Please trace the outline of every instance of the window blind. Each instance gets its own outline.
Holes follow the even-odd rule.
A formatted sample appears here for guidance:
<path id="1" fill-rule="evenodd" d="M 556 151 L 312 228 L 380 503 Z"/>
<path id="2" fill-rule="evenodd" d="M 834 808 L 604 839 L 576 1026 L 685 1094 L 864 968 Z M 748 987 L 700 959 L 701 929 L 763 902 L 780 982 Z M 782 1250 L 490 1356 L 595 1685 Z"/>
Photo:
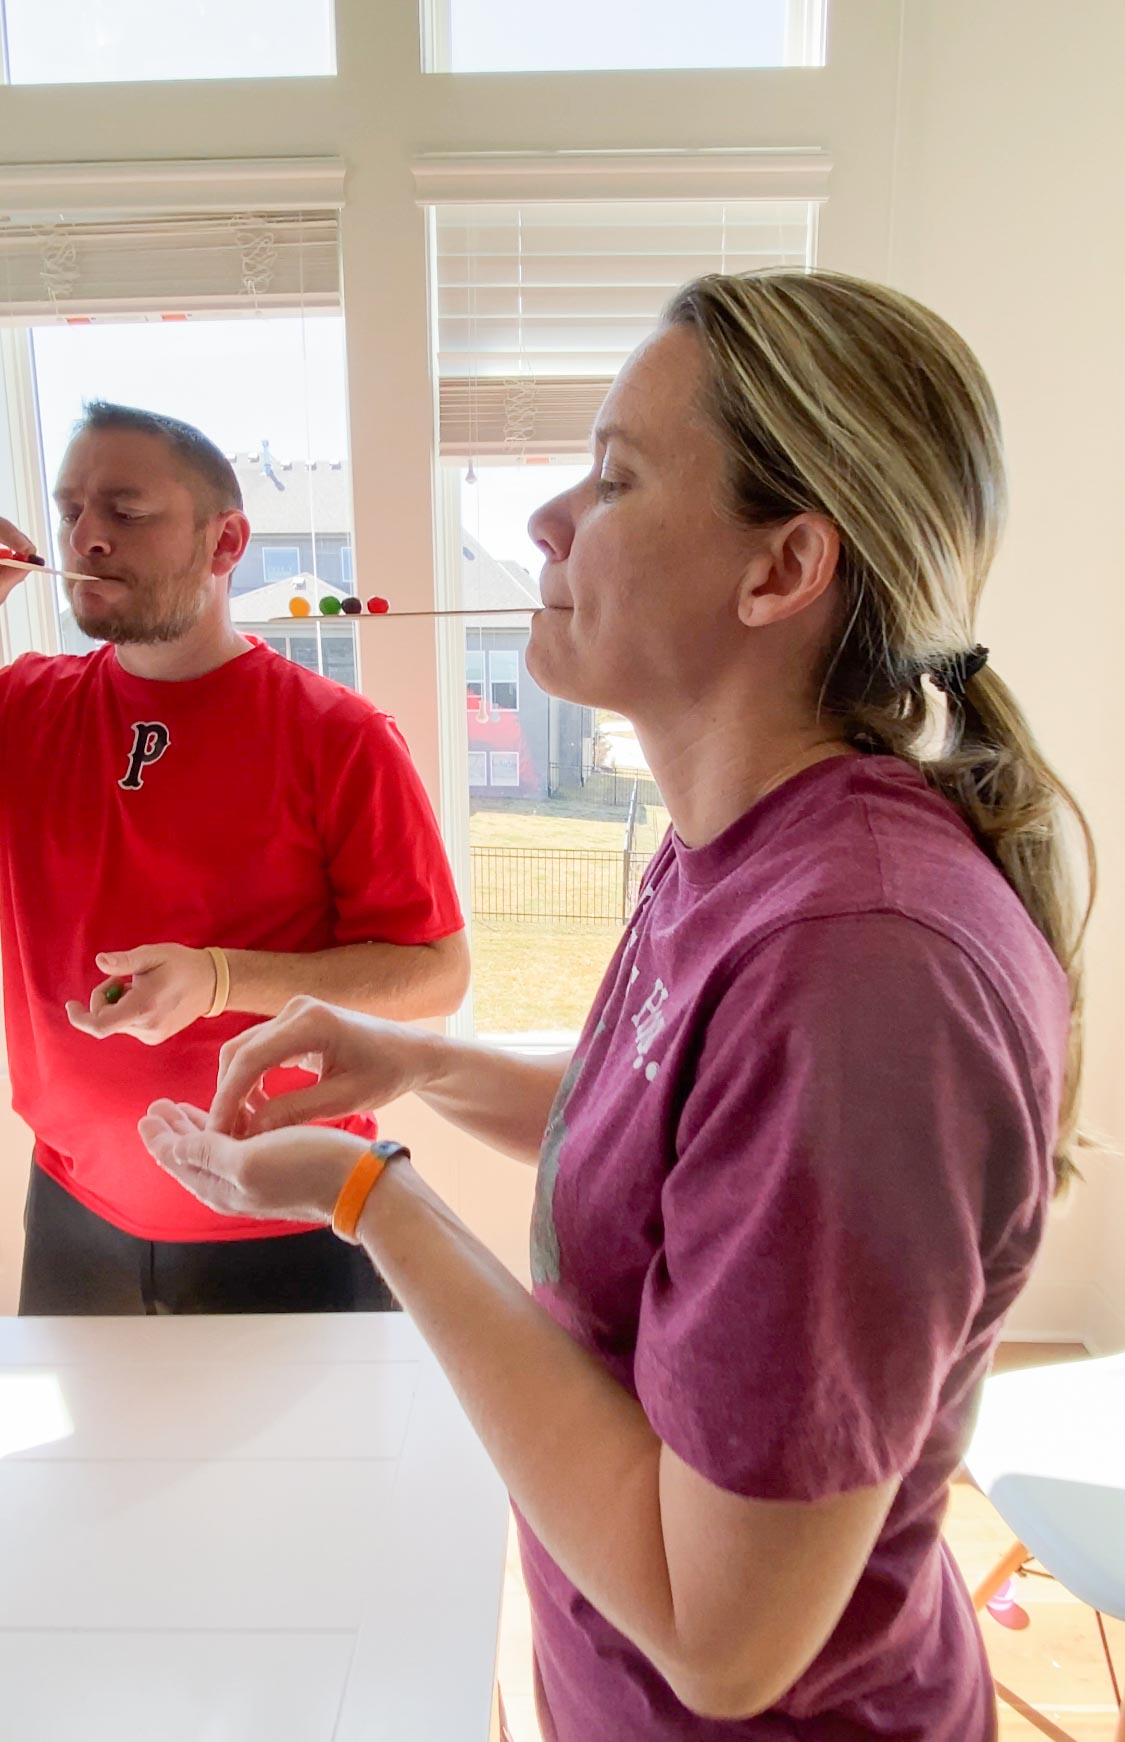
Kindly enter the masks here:
<path id="1" fill-rule="evenodd" d="M 771 266 L 811 264 L 815 234 L 814 201 L 731 201 L 609 202 L 449 205 L 435 207 L 437 330 L 441 452 L 455 457 L 584 453 L 593 417 L 614 373 L 653 325 L 670 294 L 685 281 L 707 271 L 742 272 Z"/>
<path id="2" fill-rule="evenodd" d="M 340 308 L 339 225 L 335 210 L 240 213 L 174 213 L 79 219 L 54 223 L 17 221 L 0 228 L 0 320 L 13 323 L 231 315 Z"/>

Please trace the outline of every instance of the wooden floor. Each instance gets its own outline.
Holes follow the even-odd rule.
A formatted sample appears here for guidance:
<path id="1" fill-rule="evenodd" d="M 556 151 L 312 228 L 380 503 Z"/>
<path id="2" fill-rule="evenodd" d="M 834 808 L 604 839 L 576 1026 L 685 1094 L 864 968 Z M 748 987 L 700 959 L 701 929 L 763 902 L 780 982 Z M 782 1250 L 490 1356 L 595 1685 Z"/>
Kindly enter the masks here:
<path id="1" fill-rule="evenodd" d="M 1032 1619 L 1026 1631 L 1010 1632 L 985 1614 L 982 1625 L 995 1676 L 1081 1742 L 1112 1742 L 1117 1717 L 1094 1615 L 1054 1582 L 1030 1577 L 1019 1580 L 1017 1597 Z M 530 1623 L 513 1528 L 510 1539 L 500 1649 L 500 1680 L 513 1742 L 540 1742 L 532 1695 Z M 1011 1534 L 987 1500 L 966 1482 L 954 1485 L 945 1534 L 971 1588 L 1011 1545 Z M 1001 1348 L 995 1365 L 1000 1370 L 1081 1356 L 1085 1352 L 1075 1346 L 1014 1344 Z M 1042 1742 L 1042 1733 L 1023 1717 L 1000 1704 L 1000 1742 Z M 1120 1679 L 1125 1672 L 1125 1624 L 1109 1620 L 1106 1625 Z"/>

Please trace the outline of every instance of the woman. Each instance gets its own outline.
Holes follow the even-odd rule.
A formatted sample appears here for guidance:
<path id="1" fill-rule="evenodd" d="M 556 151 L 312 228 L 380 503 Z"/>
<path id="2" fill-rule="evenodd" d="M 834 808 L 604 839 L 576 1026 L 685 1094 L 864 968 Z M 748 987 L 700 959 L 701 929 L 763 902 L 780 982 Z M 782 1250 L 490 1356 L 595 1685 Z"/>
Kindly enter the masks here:
<path id="1" fill-rule="evenodd" d="M 511 1492 L 520 1520 L 543 1730 L 549 1739 L 985 1742 L 996 1734 L 990 1681 L 970 1602 L 938 1532 L 999 1326 L 1034 1261 L 1053 1185 L 1071 1169 L 1078 1073 L 1078 940 L 1058 827 L 1063 790 L 1037 754 L 1015 702 L 972 639 L 975 608 L 1001 529 L 1004 489 L 996 410 L 976 360 L 950 328 L 904 296 L 838 275 L 778 273 L 689 284 L 615 382 L 599 418 L 591 475 L 532 518 L 546 560 L 527 664 L 545 689 L 631 717 L 673 821 L 571 1060 L 525 1061 L 301 1001 L 227 1047 L 211 1114 L 159 1102 L 141 1128 L 155 1158 L 208 1204 L 235 1213 L 330 1221 L 343 1186 L 363 1244 L 436 1352 Z M 360 1139 L 295 1123 L 380 1104 L 414 1090 L 455 1124 L 538 1168 L 531 1298 L 400 1159 L 373 1185 L 353 1183 Z M 258 1086 L 272 1065 L 312 1055 L 320 1083 L 269 1104 Z"/>

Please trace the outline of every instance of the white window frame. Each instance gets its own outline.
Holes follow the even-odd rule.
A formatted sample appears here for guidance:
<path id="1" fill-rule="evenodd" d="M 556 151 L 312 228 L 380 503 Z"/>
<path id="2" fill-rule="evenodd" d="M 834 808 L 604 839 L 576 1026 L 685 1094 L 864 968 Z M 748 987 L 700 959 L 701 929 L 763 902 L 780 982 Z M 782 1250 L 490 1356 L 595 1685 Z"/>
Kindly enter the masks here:
<path id="1" fill-rule="evenodd" d="M 468 646 L 465 651 L 465 680 L 464 691 L 467 698 L 471 694 L 479 703 L 484 697 L 486 678 L 486 649 Z M 479 676 L 474 673 L 479 666 Z"/>
<path id="2" fill-rule="evenodd" d="M 519 750 L 515 750 L 489 751 L 489 786 L 493 788 L 518 788 L 520 784 Z M 514 761 L 514 778 L 509 778 L 506 772 L 500 778 L 497 773 L 498 765 L 502 765 L 505 770 Z"/>
<path id="3" fill-rule="evenodd" d="M 783 68 L 819 67 L 825 63 L 827 10 L 830 0 L 788 0 L 786 9 Z M 452 18 L 452 0 L 421 0 L 422 36 L 422 65 L 424 73 L 450 73 Z M 504 78 L 531 77 L 536 74 L 504 73 Z M 776 71 L 776 67 L 734 70 Z M 611 73 L 631 70 L 607 68 L 599 71 Z M 570 71 L 569 76 L 579 76 Z"/>
<path id="4" fill-rule="evenodd" d="M 42 554 L 51 550 L 46 481 L 43 475 L 31 332 L 25 327 L 0 327 L 0 507 L 0 513 L 25 531 Z M 55 601 L 55 578 L 47 575 L 27 577 L 11 594 L 0 612 L 0 663 L 6 664 L 28 652 L 57 653 L 60 649 L 58 617 Z"/>
<path id="5" fill-rule="evenodd" d="M 339 555 L 340 561 L 340 573 L 341 585 L 354 587 L 355 583 L 354 561 L 352 548 L 350 544 L 346 544 L 340 547 Z"/>
<path id="6" fill-rule="evenodd" d="M 487 751 L 469 749 L 468 754 L 468 784 L 470 788 L 486 788 L 488 784 L 488 768 Z"/>
<path id="7" fill-rule="evenodd" d="M 298 73 L 284 75 L 285 80 L 302 77 L 335 78 L 337 65 L 336 6 L 330 3 L 328 7 L 328 27 L 330 67 L 325 71 L 308 74 Z M 0 87 L 8 85 L 10 81 L 9 31 L 6 16 L 6 0 L 0 0 Z M 103 79 L 95 82 L 103 86 L 109 83 L 130 84 L 171 82 L 176 78 L 176 74 L 164 74 L 159 80 L 143 81 L 135 79 Z M 212 84 L 221 82 L 219 77 L 206 83 Z M 75 88 L 71 83 L 57 88 Z M 238 73 L 239 77 L 251 77 L 254 75 Z M 279 74 L 277 83 L 282 80 Z M 41 88 L 37 85 L 29 88 Z"/>
<path id="8" fill-rule="evenodd" d="M 263 583 L 267 585 L 296 578 L 301 571 L 301 554 L 299 545 L 275 545 L 263 544 L 261 548 Z M 269 574 L 269 558 L 289 555 L 294 566 L 283 573 Z"/>
<path id="9" fill-rule="evenodd" d="M 489 706 L 494 713 L 518 713 L 520 702 L 520 657 L 518 648 L 493 648 L 488 649 L 488 674 Z M 496 700 L 496 684 L 514 685 L 516 696 L 514 704 L 509 708 Z M 514 677 L 496 677 L 495 664 L 498 659 L 514 661 Z"/>

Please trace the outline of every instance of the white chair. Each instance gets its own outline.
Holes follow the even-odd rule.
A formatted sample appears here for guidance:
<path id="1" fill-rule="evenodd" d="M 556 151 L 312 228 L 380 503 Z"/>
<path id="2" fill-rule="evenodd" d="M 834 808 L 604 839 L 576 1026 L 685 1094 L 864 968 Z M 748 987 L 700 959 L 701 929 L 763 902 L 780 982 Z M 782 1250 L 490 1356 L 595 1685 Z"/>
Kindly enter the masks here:
<path id="1" fill-rule="evenodd" d="M 1125 1620 L 1125 1355 L 1017 1371 L 987 1381 L 978 1423 L 965 1462 L 973 1479 L 1017 1537 L 1013 1546 L 973 1594 L 975 1607 L 982 1610 L 1002 1585 L 1033 1560 L 1096 1612 L 1110 1680 L 1121 1712 L 1116 1733 L 1117 1742 L 1125 1742 L 1125 1710 L 1102 1619 L 1105 1614 Z M 1077 1742 L 999 1682 L 996 1693 L 1055 1742 Z"/>

